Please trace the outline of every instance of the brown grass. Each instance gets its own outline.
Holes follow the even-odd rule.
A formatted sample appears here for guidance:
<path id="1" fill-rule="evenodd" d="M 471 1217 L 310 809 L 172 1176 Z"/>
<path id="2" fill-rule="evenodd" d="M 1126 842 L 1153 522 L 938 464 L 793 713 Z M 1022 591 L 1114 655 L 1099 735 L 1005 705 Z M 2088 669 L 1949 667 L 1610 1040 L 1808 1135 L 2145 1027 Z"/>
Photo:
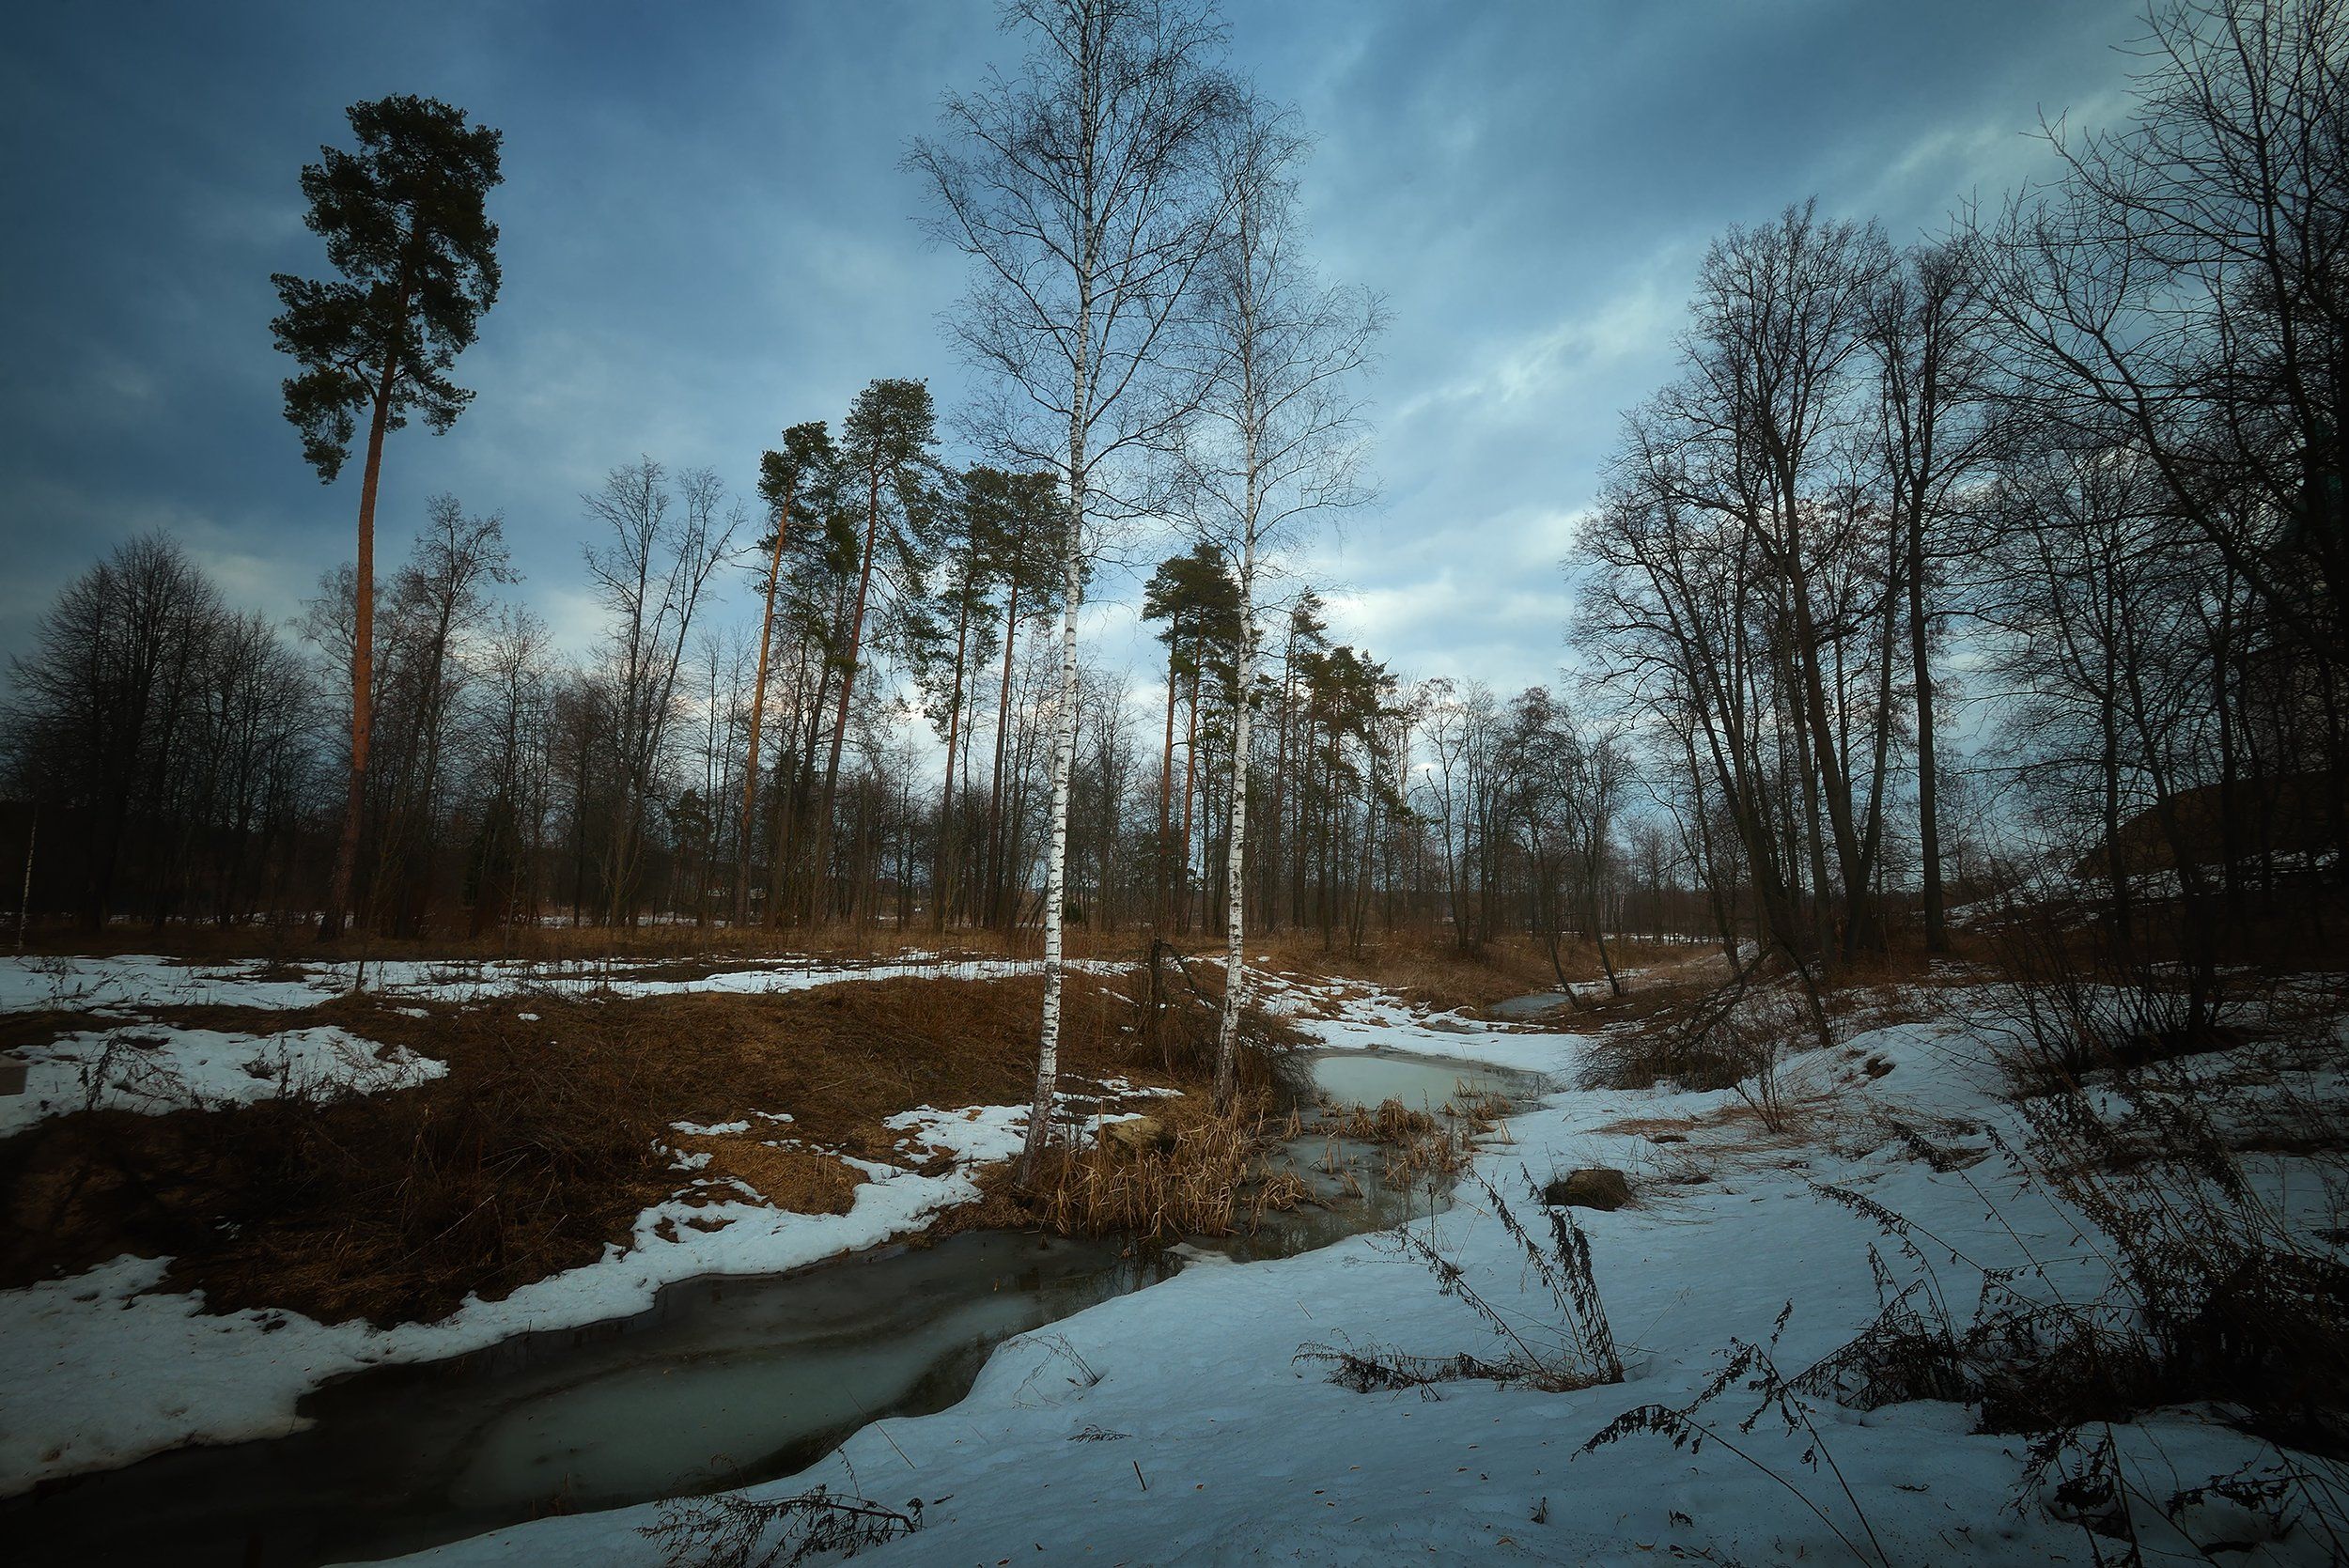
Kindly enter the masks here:
<path id="1" fill-rule="evenodd" d="M 174 1283 L 204 1290 L 214 1310 L 257 1304 L 382 1322 L 440 1317 L 472 1293 L 492 1299 L 626 1240 L 641 1209 L 691 1184 L 654 1145 L 710 1151 L 709 1175 L 733 1175 L 782 1206 L 833 1211 L 852 1202 L 857 1174 L 819 1150 L 903 1161 L 883 1118 L 909 1107 L 1023 1102 L 1031 1089 L 1041 979 L 980 982 L 921 979 L 843 986 L 772 997 L 695 994 L 630 1001 L 521 996 L 476 1004 L 427 1004 L 423 1017 L 357 996 L 297 1013 L 180 1008 L 170 1021 L 215 1028 L 283 1030 L 327 1022 L 447 1062 L 449 1076 L 410 1091 L 321 1103 L 288 1100 L 155 1117 L 113 1111 L 55 1118 L 0 1144 L 0 1284 L 19 1284 L 81 1269 L 124 1251 L 175 1256 Z M 1074 974 L 1066 987 L 1063 1071 L 1205 1090 L 1213 1016 L 1197 999 L 1177 1000 L 1153 1042 L 1137 1005 L 1118 986 Z M 789 1113 L 788 1125 L 753 1119 L 751 1133 L 701 1140 L 671 1130 L 671 1122 L 718 1125 L 761 1110 Z M 1275 1027 L 1257 1018 L 1251 1032 L 1261 1042 Z"/>
<path id="2" fill-rule="evenodd" d="M 1349 1106 L 1343 1113 L 1326 1117 L 1317 1129 L 1331 1136 L 1383 1142 L 1396 1142 L 1428 1136 L 1443 1126 L 1439 1117 L 1425 1110 L 1409 1107 L 1398 1098 L 1389 1098 L 1375 1108 L 1359 1105 Z"/>
<path id="3" fill-rule="evenodd" d="M 746 1186 L 773 1207 L 804 1214 L 846 1214 L 853 1205 L 857 1189 L 870 1179 L 864 1172 L 845 1162 L 835 1152 L 786 1146 L 772 1136 L 775 1128 L 770 1125 L 743 1133 L 711 1136 L 675 1135 L 673 1146 L 687 1153 L 708 1153 L 713 1157 L 697 1174 L 720 1180 L 729 1179 Z M 718 1202 L 738 1194 L 705 1188 Z"/>
<path id="4" fill-rule="evenodd" d="M 1175 1138 L 1172 1149 L 1136 1151 L 1098 1139 L 1079 1149 L 1056 1145 L 1024 1186 L 1010 1165 L 982 1173 L 983 1203 L 958 1216 L 958 1224 L 1046 1229 L 1064 1234 L 1123 1234 L 1160 1238 L 1185 1234 L 1217 1236 L 1252 1233 L 1266 1211 L 1291 1209 L 1308 1196 L 1300 1177 L 1266 1168 L 1267 1147 L 1283 1129 L 1261 1096 L 1221 1118 L 1208 1111 L 1203 1095 L 1154 1102 L 1149 1111 L 1170 1125 Z"/>
<path id="5" fill-rule="evenodd" d="M 1250 957 L 1269 956 L 1272 968 L 1283 972 L 1361 981 L 1398 993 L 1416 1005 L 1435 1011 L 1477 1010 L 1512 998 L 1554 987 L 1557 982 L 1545 952 L 1527 939 L 1493 941 L 1476 953 L 1464 953 L 1439 933 L 1402 933 L 1368 939 L 1360 954 L 1350 954 L 1341 945 L 1325 950 L 1317 931 L 1291 931 L 1250 943 Z M 1565 954 L 1567 971 L 1578 978 L 1595 977 L 1600 971 L 1594 953 Z"/>

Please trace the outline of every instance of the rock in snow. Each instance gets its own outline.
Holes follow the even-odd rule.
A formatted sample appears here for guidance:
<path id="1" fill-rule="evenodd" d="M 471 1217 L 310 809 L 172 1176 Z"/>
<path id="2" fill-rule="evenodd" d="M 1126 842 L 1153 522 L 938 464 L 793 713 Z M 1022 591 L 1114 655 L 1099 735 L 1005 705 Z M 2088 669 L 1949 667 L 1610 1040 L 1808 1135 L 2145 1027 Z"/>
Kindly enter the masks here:
<path id="1" fill-rule="evenodd" d="M 1558 1207 L 1572 1206 L 1606 1211 L 1617 1210 L 1631 1202 L 1632 1194 L 1627 1179 L 1621 1171 L 1610 1168 L 1587 1168 L 1571 1171 L 1565 1177 L 1552 1180 L 1544 1187 L 1542 1196 L 1545 1203 Z"/>

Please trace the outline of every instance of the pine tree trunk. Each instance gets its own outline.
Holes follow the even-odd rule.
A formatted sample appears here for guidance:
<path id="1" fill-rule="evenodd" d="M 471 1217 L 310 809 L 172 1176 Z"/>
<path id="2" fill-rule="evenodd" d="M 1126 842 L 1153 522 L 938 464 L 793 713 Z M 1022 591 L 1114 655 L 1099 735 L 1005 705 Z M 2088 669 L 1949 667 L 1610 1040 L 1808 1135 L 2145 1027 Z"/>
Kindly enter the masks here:
<path id="1" fill-rule="evenodd" d="M 1186 759 L 1181 816 L 1180 853 L 1176 875 L 1179 914 L 1176 923 L 1178 930 L 1187 933 L 1191 913 L 1190 877 L 1192 867 L 1193 799 L 1197 779 L 1198 694 L 1204 650 L 1198 646 L 1198 639 L 1194 637 L 1194 660 L 1187 700 Z"/>
<path id="2" fill-rule="evenodd" d="M 775 542 L 765 589 L 761 637 L 749 722 L 737 882 L 735 922 L 738 926 L 747 923 L 760 733 L 769 672 L 775 598 L 795 485 L 787 484 L 776 519 Z"/>
<path id="3" fill-rule="evenodd" d="M 829 909 L 829 864 L 832 849 L 836 787 L 856 672 L 861 654 L 861 636 L 865 613 L 878 530 L 879 474 L 878 468 L 872 474 L 867 527 L 848 648 L 827 768 L 811 878 L 811 922 L 820 924 Z"/>
<path id="4" fill-rule="evenodd" d="M 959 596 L 957 651 L 955 660 L 936 849 L 936 862 L 932 877 L 933 929 L 943 930 L 946 919 L 954 863 L 953 831 L 956 761 L 963 702 L 962 696 L 964 666 L 969 642 L 970 594 L 967 589 Z"/>
<path id="5" fill-rule="evenodd" d="M 318 933 L 322 940 L 337 938 L 350 906 L 366 794 L 366 780 L 372 721 L 371 701 L 373 610 L 373 531 L 381 458 L 397 361 L 387 357 L 374 398 L 361 491 L 354 590 L 351 743 L 345 814 L 338 843 L 329 896 Z"/>
<path id="6" fill-rule="evenodd" d="M 1008 852 L 1002 840 L 1006 773 L 1014 655 L 1018 622 L 1017 610 L 1019 585 L 1016 573 L 1008 590 L 1003 662 L 1000 686 L 992 779 L 987 820 L 986 924 L 1006 925 L 1008 899 L 1004 886 Z"/>
<path id="7" fill-rule="evenodd" d="M 1159 907 L 1156 924 L 1162 928 L 1167 924 L 1172 904 L 1170 875 L 1173 856 L 1172 817 L 1173 787 L 1172 752 L 1177 699 L 1178 672 L 1175 650 L 1179 644 L 1179 617 L 1169 625 L 1169 656 L 1159 799 L 1157 880 Z"/>

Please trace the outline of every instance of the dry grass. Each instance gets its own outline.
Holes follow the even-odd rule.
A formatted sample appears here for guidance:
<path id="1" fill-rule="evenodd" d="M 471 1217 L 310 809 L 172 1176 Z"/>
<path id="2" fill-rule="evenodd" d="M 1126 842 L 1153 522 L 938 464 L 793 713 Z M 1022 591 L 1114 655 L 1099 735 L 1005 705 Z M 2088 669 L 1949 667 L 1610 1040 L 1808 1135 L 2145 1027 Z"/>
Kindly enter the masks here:
<path id="1" fill-rule="evenodd" d="M 911 1106 L 1021 1103 L 1031 1091 L 1040 978 L 991 982 L 894 980 L 766 997 L 700 993 L 630 1001 L 526 996 L 405 1011 L 356 996 L 298 1013 L 179 1008 L 169 1021 L 214 1028 L 280 1030 L 328 1022 L 448 1063 L 449 1075 L 410 1091 L 322 1102 L 289 1100 L 162 1116 L 104 1112 L 59 1117 L 0 1143 L 0 1284 L 20 1284 L 82 1269 L 123 1252 L 175 1256 L 174 1283 L 204 1289 L 212 1307 L 290 1307 L 322 1318 L 434 1319 L 473 1293 L 493 1299 L 545 1275 L 592 1261 L 630 1234 L 638 1213 L 689 1183 L 655 1144 L 711 1153 L 708 1175 L 732 1175 L 784 1207 L 834 1211 L 851 1202 L 858 1176 L 826 1150 L 902 1161 L 882 1118 Z M 1205 1001 L 1177 999 L 1152 1041 L 1138 1003 L 1117 986 L 1077 974 L 1066 983 L 1063 1071 L 1205 1091 L 1214 1026 Z M 754 1121 L 752 1134 L 701 1139 L 673 1131 L 670 1123 L 722 1124 L 762 1110 L 790 1114 L 788 1126 Z M 1258 1017 L 1251 1032 L 1262 1042 L 1276 1027 Z"/>
<path id="2" fill-rule="evenodd" d="M 1527 940 L 1494 941 L 1473 954 L 1464 953 L 1439 934 L 1402 933 L 1369 939 L 1360 954 L 1348 954 L 1342 946 L 1324 950 L 1318 932 L 1292 931 L 1249 943 L 1250 958 L 1268 957 L 1277 971 L 1367 982 L 1398 993 L 1416 1005 L 1436 1011 L 1477 1010 L 1512 998 L 1554 987 L 1557 982 L 1545 952 Z M 1595 978 L 1600 973 L 1595 953 L 1567 954 L 1567 973 L 1578 978 Z"/>
<path id="3" fill-rule="evenodd" d="M 1134 1151 L 1102 1140 L 1076 1149 L 1057 1145 L 1040 1163 L 1032 1181 L 1022 1186 L 1010 1166 L 982 1174 L 983 1203 L 963 1217 L 965 1223 L 1049 1230 L 1065 1234 L 1122 1234 L 1160 1238 L 1185 1234 L 1217 1236 L 1252 1233 L 1266 1211 L 1292 1209 L 1308 1196 L 1303 1182 L 1292 1172 L 1268 1171 L 1265 1154 L 1282 1127 L 1260 1099 L 1225 1117 L 1177 1111 L 1173 1148 Z M 1163 1101 L 1153 1107 L 1155 1113 L 1178 1102 Z"/>
<path id="4" fill-rule="evenodd" d="M 1376 1108 L 1356 1105 L 1325 1118 L 1316 1130 L 1337 1137 L 1389 1143 L 1423 1137 L 1439 1129 L 1443 1125 L 1435 1114 L 1408 1106 L 1398 1098 L 1389 1098 Z"/>
<path id="5" fill-rule="evenodd" d="M 845 1162 L 836 1152 L 790 1146 L 771 1137 L 772 1126 L 739 1134 L 692 1136 L 676 1135 L 673 1145 L 685 1154 L 707 1153 L 712 1157 L 697 1174 L 739 1183 L 777 1208 L 805 1214 L 845 1214 L 853 1206 L 857 1189 L 870 1179 L 864 1172 Z M 705 1188 L 720 1200 L 732 1195 Z"/>

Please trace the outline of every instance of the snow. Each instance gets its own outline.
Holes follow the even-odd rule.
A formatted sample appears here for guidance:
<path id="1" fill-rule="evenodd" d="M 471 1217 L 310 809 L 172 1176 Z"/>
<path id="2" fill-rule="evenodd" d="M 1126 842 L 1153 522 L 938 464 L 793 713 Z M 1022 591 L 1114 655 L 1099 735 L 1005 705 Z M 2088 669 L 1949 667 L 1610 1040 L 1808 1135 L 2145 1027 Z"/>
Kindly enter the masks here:
<path id="1" fill-rule="evenodd" d="M 226 1443 L 299 1430 L 298 1400 L 328 1380 L 369 1366 L 443 1359 L 531 1330 L 583 1326 L 645 1311 L 663 1286 L 700 1276 L 770 1274 L 863 1249 L 921 1229 L 939 1212 L 979 1197 L 968 1167 L 1018 1154 L 1025 1130 L 1024 1106 L 910 1110 L 888 1125 L 909 1134 L 902 1147 L 953 1155 L 954 1168 L 930 1176 L 894 1164 L 839 1157 L 865 1175 L 845 1215 L 782 1212 L 757 1201 L 709 1200 L 726 1186 L 695 1177 L 674 1198 L 640 1213 L 628 1246 L 609 1248 L 600 1262 L 538 1281 L 494 1303 L 471 1298 L 442 1322 L 377 1329 L 363 1324 L 324 1325 L 290 1312 L 206 1312 L 202 1294 L 167 1288 L 168 1259 L 120 1258 L 71 1279 L 0 1293 L 0 1497 L 21 1492 L 43 1480 L 118 1467 L 185 1442 Z M 259 1099 L 289 1086 L 378 1092 L 444 1074 L 444 1063 L 374 1046 L 330 1025 L 261 1035 L 131 1024 L 68 1035 L 29 1051 L 28 1094 L 0 1099 L 0 1136 L 89 1103 L 85 1074 L 97 1076 L 100 1103 L 148 1112 Z M 199 1003 L 295 1008 L 321 1000 L 312 982 L 257 977 L 250 966 L 190 966 L 133 957 L 107 975 L 114 959 L 0 965 L 0 1004 L 132 1011 Z M 879 978 L 877 969 L 759 971 L 782 989 Z M 1061 1098 L 1075 1107 L 1167 1093 L 1113 1079 Z M 417 966 L 379 965 L 384 986 L 446 987 Z M 680 1137 L 743 1136 L 754 1124 L 748 1118 L 713 1124 L 673 1123 Z M 662 1149 L 682 1176 L 708 1166 L 711 1151 Z M 770 1131 L 792 1124 L 790 1112 L 754 1110 Z"/>
<path id="2" fill-rule="evenodd" d="M 1297 1357 L 1303 1344 L 1346 1343 L 1429 1355 L 1496 1352 L 1489 1332 L 1387 1235 L 1363 1236 L 1283 1261 L 1207 1263 L 998 1346 L 969 1395 L 947 1412 L 876 1422 L 805 1473 L 751 1489 L 774 1498 L 827 1483 L 887 1501 L 926 1498 L 925 1529 L 869 1557 L 887 1562 L 1269 1560 L 1368 1564 L 1470 1560 L 1649 1564 L 1670 1555 L 1761 1563 L 1846 1560 L 1842 1533 L 1894 1560 L 1999 1564 L 2088 1560 L 2086 1542 L 2036 1500 L 2016 1508 L 2023 1439 L 1974 1434 L 1962 1408 L 1921 1402 L 1861 1412 L 1818 1403 L 1815 1437 L 1766 1416 L 1745 1432 L 1735 1393 L 1707 1412 L 1725 1438 L 1692 1452 L 1647 1435 L 1580 1452 L 1621 1411 L 1687 1402 L 1713 1376 L 1732 1338 L 1768 1343 L 1789 1372 L 1846 1343 L 1878 1310 L 1870 1251 L 1912 1268 L 1863 1217 L 1819 1195 L 1821 1183 L 1862 1192 L 1984 1268 L 2038 1266 L 2032 1289 L 2094 1291 L 2103 1270 L 2075 1217 L 1997 1158 L 1943 1172 L 1911 1157 L 1887 1125 L 1891 1117 L 1986 1145 L 1983 1126 L 2021 1141 L 1983 1036 L 2003 1004 L 1993 986 L 1961 984 L 1903 991 L 1850 1020 L 1836 1048 L 1797 1054 L 1783 1069 L 1806 1124 L 1797 1137 L 1766 1134 L 1735 1092 L 1556 1090 L 1520 1111 L 1481 1150 L 1476 1172 L 1531 1218 L 1523 1184 L 1578 1165 L 1627 1171 L 1641 1201 L 1615 1213 L 1579 1212 L 1626 1370 L 1625 1382 L 1562 1394 L 1463 1381 L 1423 1395 L 1351 1393 Z M 163 1289 L 163 1263 L 124 1258 L 70 1281 L 0 1295 L 0 1472 L 8 1491 L 194 1439 L 223 1441 L 291 1429 L 300 1393 L 357 1366 L 450 1356 L 523 1330 L 639 1312 L 662 1283 L 701 1274 L 775 1271 L 878 1242 L 974 1193 L 964 1166 L 1018 1152 L 1019 1107 L 914 1108 L 888 1120 L 908 1155 L 951 1154 L 956 1166 L 933 1177 L 870 1161 L 848 1215 L 801 1216 L 738 1202 L 657 1204 L 604 1260 L 430 1324 L 382 1331 L 262 1312 L 203 1316 L 200 1297 Z M 1431 1017 L 1361 988 L 1265 977 L 1264 991 L 1325 1048 L 1395 1050 L 1576 1079 L 1586 1039 Z M 662 1560 L 652 1506 L 532 1522 L 418 1556 L 443 1568 L 552 1562 L 649 1568 Z M 1547 1312 L 1505 1229 L 1472 1185 L 1451 1210 L 1418 1223 L 1483 1296 L 1532 1325 Z M 2232 1467 L 2257 1452 L 2249 1440 L 2186 1409 L 2118 1429 L 2120 1449 L 2155 1491 Z M 2184 1553 L 2174 1539 L 2149 1543 L 2149 1561 Z M 2318 1074 L 2295 1090 L 2340 1090 Z"/>
<path id="3" fill-rule="evenodd" d="M 1864 1412 L 1816 1405 L 1817 1438 L 1766 1416 L 1747 1432 L 1734 1394 L 1708 1413 L 1724 1437 L 1692 1452 L 1648 1435 L 1579 1452 L 1617 1414 L 1643 1404 L 1685 1405 L 1716 1371 L 1732 1337 L 1766 1343 L 1791 1301 L 1775 1358 L 1790 1373 L 1848 1341 L 1877 1311 L 1870 1249 L 1901 1260 L 1874 1225 L 1818 1194 L 1814 1182 L 1859 1189 L 1989 1268 L 2043 1260 L 2047 1289 L 2092 1288 L 2099 1270 L 2072 1217 L 1997 1161 L 1944 1174 L 1906 1156 L 1880 1118 L 1965 1114 L 2015 1130 L 1970 1018 L 1997 1002 L 1978 990 L 1947 990 L 1894 999 L 1924 1021 L 1859 1021 L 1847 1042 L 1794 1059 L 1787 1074 L 1820 1095 L 1802 1139 L 1761 1137 L 1733 1093 L 1558 1091 L 1512 1120 L 1477 1166 L 1507 1196 L 1562 1167 L 1610 1163 L 1632 1172 L 1641 1202 L 1614 1213 L 1579 1212 L 1626 1369 L 1626 1382 L 1563 1394 L 1455 1382 L 1436 1396 L 1350 1393 L 1296 1358 L 1301 1344 L 1349 1342 L 1428 1354 L 1493 1353 L 1491 1336 L 1386 1236 L 1367 1236 L 1285 1260 L 1197 1267 L 1000 1346 L 966 1399 L 945 1413 L 876 1422 L 805 1473 L 751 1489 L 754 1496 L 786 1497 L 821 1483 L 891 1502 L 926 1498 L 923 1530 L 869 1557 L 886 1562 L 1272 1560 L 1347 1564 L 1494 1560 L 1649 1564 L 1670 1555 L 1770 1563 L 1850 1560 L 1837 1530 L 1892 1560 L 2016 1564 L 2089 1559 L 2079 1532 L 2041 1507 L 2015 1508 L 2024 1440 L 1973 1433 L 1961 1406 L 1918 1402 Z M 1391 1000 L 1348 996 L 1339 1017 L 1299 1020 L 1328 1046 L 1399 1049 L 1572 1076 L 1580 1038 L 1437 1028 Z M 654 1505 L 520 1526 L 419 1556 L 438 1568 L 544 1561 L 650 1568 L 661 1549 L 638 1532 L 660 1512 Z M 2170 1411 L 2123 1430 L 2122 1451 L 2154 1490 L 2233 1467 L 2256 1451 L 2249 1440 L 2190 1411 Z M 1455 1209 L 1422 1223 L 1486 1296 L 1540 1322 L 1520 1258 L 1483 1197 L 1468 1188 Z M 905 1119 L 927 1137 L 952 1120 L 926 1110 Z M 2148 1554 L 2155 1562 L 2184 1548 L 2174 1535 Z M 1660 1145 L 1639 1130 L 1688 1129 Z M 1068 1375 L 1080 1358 L 1099 1381 Z"/>
<path id="4" fill-rule="evenodd" d="M 445 1064 L 396 1047 L 378 1046 L 333 1025 L 261 1035 L 197 1029 L 128 1026 L 70 1033 L 16 1052 L 28 1064 L 25 1093 L 0 1098 L 0 1138 L 17 1133 L 45 1118 L 88 1108 L 117 1109 L 156 1114 L 185 1109 L 251 1103 L 287 1094 L 377 1093 L 410 1087 L 446 1074 Z"/>
<path id="5" fill-rule="evenodd" d="M 1579 1056 L 1580 1037 L 1575 1034 L 1527 1031 L 1456 1015 L 1416 1012 L 1400 999 L 1359 986 L 1304 986 L 1285 976 L 1255 975 L 1258 998 L 1268 1008 L 1290 1012 L 1290 1021 L 1322 1050 L 1388 1050 L 1488 1065 L 1534 1074 L 1557 1074 L 1570 1070 Z M 1335 1017 L 1301 1011 L 1304 1006 L 1323 1007 L 1334 1002 L 1339 1009 Z"/>
<path id="6" fill-rule="evenodd" d="M 222 1443 L 283 1435 L 307 1424 L 295 1412 L 299 1399 L 327 1380 L 370 1366 L 433 1360 L 478 1349 L 522 1332 L 585 1325 L 644 1312 L 662 1286 L 704 1275 L 779 1273 L 916 1230 L 941 1210 L 976 1198 L 978 1189 L 961 1173 L 925 1176 L 885 1166 L 864 1166 L 874 1179 L 856 1188 L 848 1213 L 806 1215 L 748 1203 L 668 1201 L 642 1212 L 629 1246 L 609 1248 L 601 1261 L 537 1281 L 494 1303 L 473 1297 L 442 1322 L 378 1329 L 362 1323 L 323 1325 L 296 1313 L 253 1311 L 209 1315 L 201 1293 L 163 1289 L 168 1260 L 123 1257 L 73 1278 L 0 1293 L 0 1497 L 23 1492 L 42 1480 L 117 1467 L 187 1442 Z"/>
<path id="7" fill-rule="evenodd" d="M 895 1145 L 902 1150 L 949 1156 L 964 1166 L 1000 1162 L 1019 1156 L 1024 1146 L 1028 1110 L 1025 1105 L 992 1105 L 942 1110 L 926 1105 L 888 1117 L 882 1126 L 908 1135 Z M 1065 1073 L 1062 1081 L 1073 1085 L 1092 1084 L 1092 1088 L 1057 1090 L 1055 1122 L 1062 1123 L 1062 1113 L 1098 1125 L 1131 1119 L 1128 1114 L 1103 1114 L 1105 1107 L 1121 1101 L 1179 1095 L 1180 1090 L 1135 1085 L 1121 1077 L 1094 1080 Z"/>
<path id="8" fill-rule="evenodd" d="M 366 965 L 366 989 L 381 997 L 459 1002 L 513 997 L 636 998 L 701 992 L 773 995 L 840 984 L 901 978 L 1002 979 L 1041 973 L 1041 960 L 951 958 L 916 952 L 881 962 L 852 964 L 785 957 L 692 979 L 649 978 L 641 972 L 661 966 L 651 959 L 551 965 L 521 960 L 437 961 L 386 959 Z M 297 966 L 255 961 L 190 963 L 154 955 L 0 958 L 0 1012 L 54 1009 L 144 1015 L 162 1007 L 221 1006 L 288 1010 L 316 1006 L 349 992 L 356 974 L 352 964 Z M 1072 970 L 1103 975 L 1123 973 L 1131 966 L 1106 961 L 1071 961 Z"/>
<path id="9" fill-rule="evenodd" d="M 926 1148 L 952 1156 L 964 1163 L 983 1163 L 1012 1158 L 1020 1153 L 1024 1142 L 1027 1108 L 1015 1106 L 982 1106 L 946 1112 L 926 1106 L 885 1118 L 884 1127 L 909 1134 L 897 1146 L 906 1149 Z"/>

